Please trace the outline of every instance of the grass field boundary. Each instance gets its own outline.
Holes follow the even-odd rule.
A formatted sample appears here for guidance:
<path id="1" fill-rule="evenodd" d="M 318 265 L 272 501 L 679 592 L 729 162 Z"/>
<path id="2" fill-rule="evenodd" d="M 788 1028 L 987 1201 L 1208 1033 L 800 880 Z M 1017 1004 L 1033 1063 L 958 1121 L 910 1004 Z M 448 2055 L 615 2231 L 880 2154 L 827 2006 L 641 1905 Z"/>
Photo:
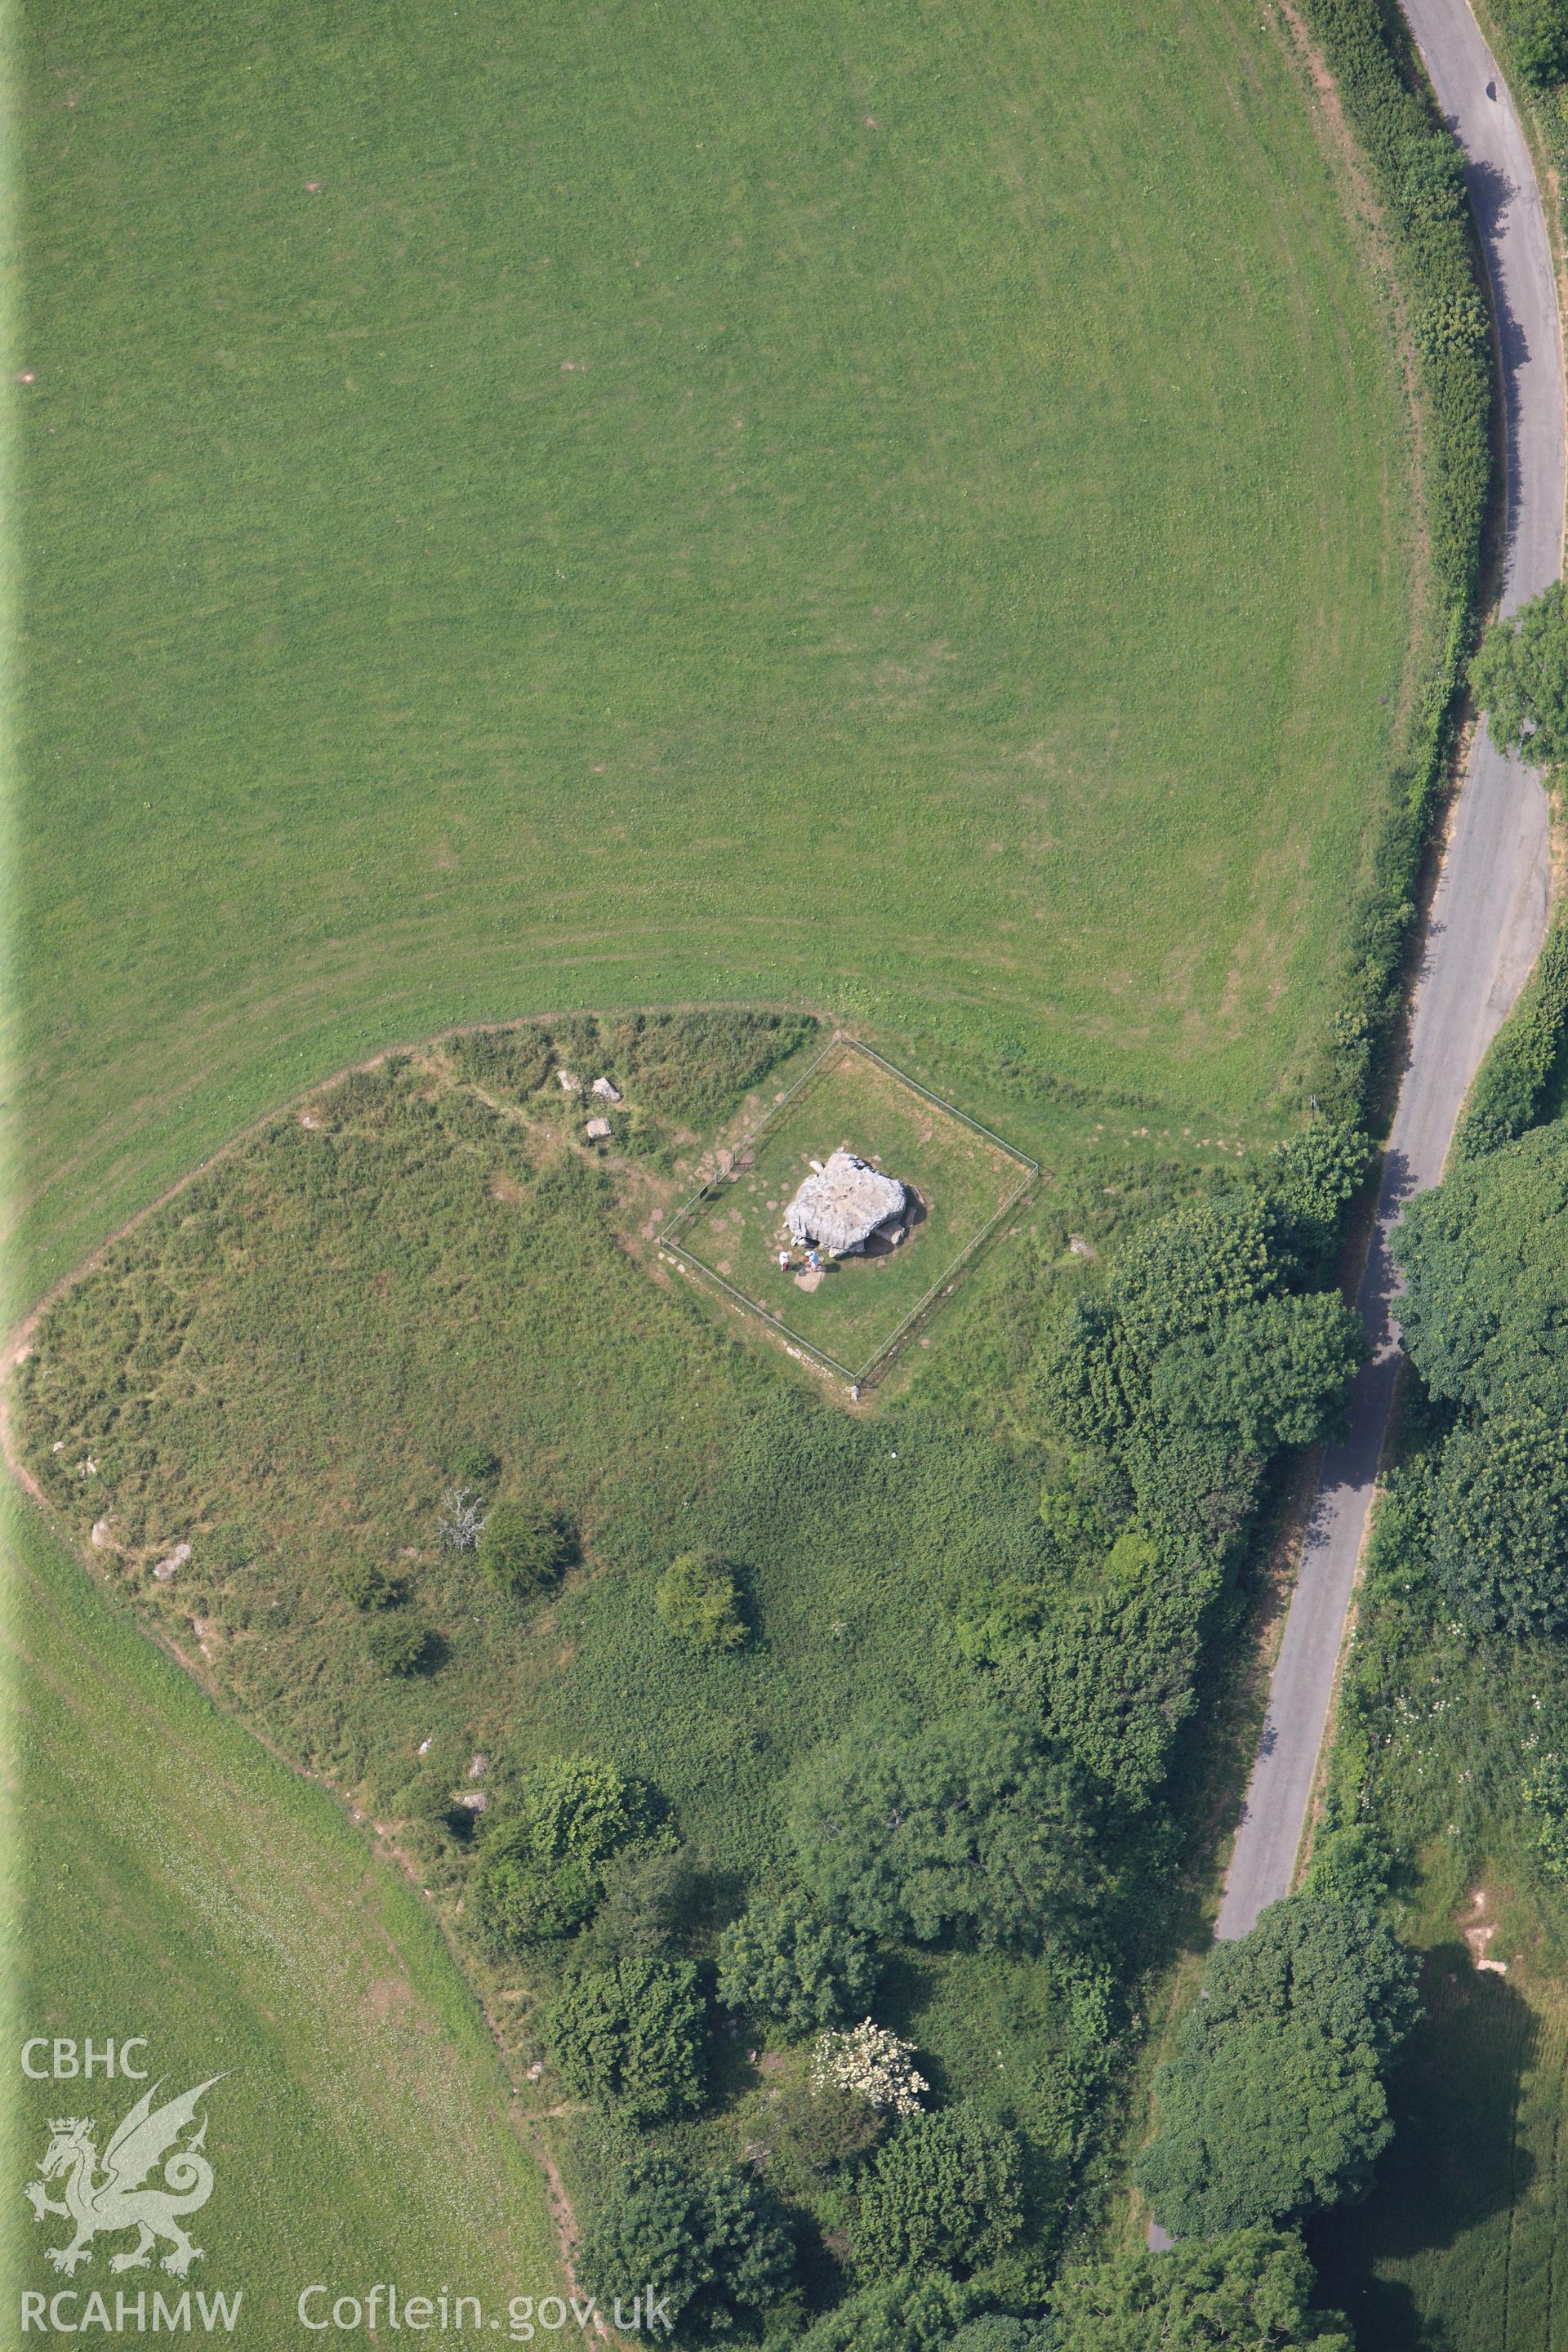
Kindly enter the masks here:
<path id="1" fill-rule="evenodd" d="M 866 1382 L 940 1297 L 953 1286 L 959 1275 L 1038 1177 L 1041 1165 L 988 1127 L 932 1091 L 866 1044 L 844 1032 L 837 1032 L 792 1084 L 729 1151 L 729 1167 L 719 1168 L 682 1204 L 660 1237 L 659 1248 L 781 1336 L 789 1346 L 856 1389 Z M 676 1237 L 727 1180 L 731 1168 L 778 1124 L 832 1057 L 845 1055 L 863 1057 L 947 1116 L 993 1144 L 1023 1171 L 1020 1181 L 858 1369 L 847 1366 L 763 1306 L 746 1297 Z"/>

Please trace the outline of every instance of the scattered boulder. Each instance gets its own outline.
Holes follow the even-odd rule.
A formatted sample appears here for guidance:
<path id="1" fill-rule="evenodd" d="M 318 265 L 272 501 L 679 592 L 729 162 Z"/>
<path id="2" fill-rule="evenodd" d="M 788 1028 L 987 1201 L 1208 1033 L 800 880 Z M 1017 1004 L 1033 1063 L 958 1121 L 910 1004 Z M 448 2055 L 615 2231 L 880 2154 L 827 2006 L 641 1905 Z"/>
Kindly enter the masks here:
<path id="1" fill-rule="evenodd" d="M 489 1801 L 488 1793 L 483 1790 L 460 1792 L 457 1800 L 458 1806 L 475 1814 L 482 1814 L 488 1810 Z"/>
<path id="2" fill-rule="evenodd" d="M 576 1075 L 563 1068 L 558 1068 L 556 1075 L 559 1083 L 563 1092 L 569 1094 L 579 1091 L 581 1083 Z"/>
<path id="3" fill-rule="evenodd" d="M 611 1122 L 606 1118 L 600 1116 L 590 1118 L 586 1123 L 585 1133 L 589 1140 L 597 1141 L 608 1139 L 612 1133 Z"/>
<path id="4" fill-rule="evenodd" d="M 806 1179 L 784 1211 L 784 1223 L 798 1244 L 818 1244 L 836 1257 L 858 1253 L 873 1236 L 904 1218 L 908 1198 L 905 1185 L 849 1150 L 835 1150 L 825 1164 L 812 1163 L 814 1173 Z"/>
<path id="5" fill-rule="evenodd" d="M 594 1080 L 592 1090 L 595 1095 L 613 1104 L 622 1101 L 622 1093 L 607 1076 L 600 1076 Z"/>
<path id="6" fill-rule="evenodd" d="M 180 1568 L 187 1564 L 193 1556 L 193 1545 L 188 1541 L 182 1541 L 175 1546 L 170 1554 L 155 1565 L 153 1574 L 156 1580 L 166 1582 L 173 1580 Z"/>
<path id="7" fill-rule="evenodd" d="M 468 1768 L 467 1776 L 469 1780 L 477 1780 L 482 1779 L 489 1769 L 489 1758 L 482 1752 L 477 1752 L 473 1758 Z"/>
<path id="8" fill-rule="evenodd" d="M 94 1548 L 101 1549 L 109 1547 L 111 1542 L 110 1517 L 106 1515 L 95 1522 L 91 1529 L 90 1541 Z"/>

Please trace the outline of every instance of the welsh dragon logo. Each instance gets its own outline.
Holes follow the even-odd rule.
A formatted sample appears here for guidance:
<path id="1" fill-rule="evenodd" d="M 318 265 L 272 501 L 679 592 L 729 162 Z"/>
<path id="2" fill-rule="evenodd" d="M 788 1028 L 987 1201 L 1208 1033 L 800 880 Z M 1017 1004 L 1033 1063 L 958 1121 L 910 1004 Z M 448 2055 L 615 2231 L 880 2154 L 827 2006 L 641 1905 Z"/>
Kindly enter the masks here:
<path id="1" fill-rule="evenodd" d="M 153 2109 L 158 2084 L 144 2094 L 114 2130 L 100 2164 L 92 2118 L 66 2117 L 50 2121 L 48 2144 L 37 2168 L 41 2178 L 27 2183 L 24 2191 L 38 2221 L 52 2213 L 72 2221 L 76 2233 L 68 2243 L 46 2248 L 47 2260 L 69 2276 L 86 2260 L 94 2237 L 137 2230 L 137 2245 L 110 2258 L 112 2273 L 148 2265 L 156 2242 L 167 2240 L 172 2250 L 162 2260 L 163 2270 L 183 2277 L 204 2250 L 193 2244 L 182 2221 L 205 2204 L 214 2186 L 213 2168 L 204 2154 L 206 2117 L 184 2147 L 176 2145 L 205 2093 L 223 2078 L 220 2074 Z M 45 2184 L 64 2178 L 63 2200 L 49 2198 Z M 163 2161 L 162 2185 L 148 2184 L 147 2176 Z"/>

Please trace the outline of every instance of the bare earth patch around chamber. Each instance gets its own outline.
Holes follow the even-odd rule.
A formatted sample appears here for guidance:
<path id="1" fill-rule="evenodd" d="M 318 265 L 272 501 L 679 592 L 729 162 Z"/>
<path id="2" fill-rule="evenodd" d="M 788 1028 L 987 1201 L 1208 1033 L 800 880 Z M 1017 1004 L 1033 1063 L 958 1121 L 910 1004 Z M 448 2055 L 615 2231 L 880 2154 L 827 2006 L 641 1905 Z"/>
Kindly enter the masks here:
<path id="1" fill-rule="evenodd" d="M 710 1284 L 805 1357 L 856 1385 L 868 1380 L 954 1286 L 960 1276 L 1039 1172 L 1037 1162 L 922 1087 L 857 1039 L 838 1034 L 758 1124 L 732 1148 L 715 1152 L 706 1181 L 674 1216 L 661 1239 L 664 1256 Z M 837 1258 L 819 1249 L 816 1265 L 785 1223 L 785 1211 L 802 1187 L 837 1152 L 850 1152 L 905 1187 L 906 1212 L 853 1255 Z"/>

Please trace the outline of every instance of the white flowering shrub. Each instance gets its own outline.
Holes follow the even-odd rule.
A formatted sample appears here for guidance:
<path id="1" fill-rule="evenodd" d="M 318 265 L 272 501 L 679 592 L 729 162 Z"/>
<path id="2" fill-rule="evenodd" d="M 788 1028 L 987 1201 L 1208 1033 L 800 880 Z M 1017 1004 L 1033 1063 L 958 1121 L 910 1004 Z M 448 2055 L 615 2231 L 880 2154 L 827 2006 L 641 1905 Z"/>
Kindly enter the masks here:
<path id="1" fill-rule="evenodd" d="M 920 2112 L 920 2099 L 930 2086 L 912 2063 L 914 2045 L 868 2018 L 851 2030 L 823 2032 L 815 2046 L 810 2077 L 813 2087 L 820 2090 L 833 2084 L 861 2096 L 873 2107 L 906 2116 Z"/>

